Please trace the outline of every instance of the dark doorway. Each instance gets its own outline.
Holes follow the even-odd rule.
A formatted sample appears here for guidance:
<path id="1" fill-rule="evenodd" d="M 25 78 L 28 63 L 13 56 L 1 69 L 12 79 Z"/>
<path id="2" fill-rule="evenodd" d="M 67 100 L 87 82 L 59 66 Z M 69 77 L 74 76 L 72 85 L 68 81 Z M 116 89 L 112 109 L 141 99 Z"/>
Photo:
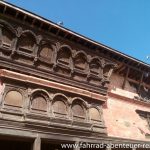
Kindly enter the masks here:
<path id="1" fill-rule="evenodd" d="M 15 140 L 15 139 L 13 136 L 11 140 L 10 138 L 8 139 L 0 139 L 0 149 L 3 150 L 31 150 L 32 146 L 32 142 L 28 142 L 20 140 Z"/>
<path id="2" fill-rule="evenodd" d="M 42 150 L 73 150 L 73 148 L 68 148 L 67 145 L 64 149 L 63 146 L 65 144 L 72 144 L 68 142 L 69 143 L 63 142 L 59 142 L 61 141 L 56 142 L 58 141 L 52 141 L 54 142 L 51 141 L 49 142 L 42 142 L 41 149 Z"/>

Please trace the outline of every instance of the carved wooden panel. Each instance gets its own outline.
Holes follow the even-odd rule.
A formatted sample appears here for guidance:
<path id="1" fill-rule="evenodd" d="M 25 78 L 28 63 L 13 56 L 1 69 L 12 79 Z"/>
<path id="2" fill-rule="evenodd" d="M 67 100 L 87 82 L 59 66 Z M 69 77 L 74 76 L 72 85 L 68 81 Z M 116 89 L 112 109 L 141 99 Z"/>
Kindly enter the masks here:
<path id="1" fill-rule="evenodd" d="M 54 115 L 58 117 L 66 116 L 67 114 L 67 110 L 68 112 L 67 108 L 68 109 L 66 104 L 67 100 L 66 97 L 65 97 L 61 95 L 58 95 L 54 97 L 52 107 Z"/>
<path id="2" fill-rule="evenodd" d="M 55 39 L 51 36 L 41 33 L 35 33 L 31 30 L 29 30 L 25 27 L 20 26 L 15 23 L 15 28 L 10 24 L 6 21 L 0 20 L 0 28 L 5 30 L 0 33 L 0 44 L 4 41 L 6 49 L 0 49 L 2 53 L 1 57 L 6 57 L 7 55 L 8 60 L 5 65 L 9 66 L 12 70 L 12 66 L 16 71 L 21 71 L 26 74 L 26 68 L 30 74 L 38 76 L 43 78 L 50 79 L 67 84 L 73 85 L 81 88 L 85 88 L 86 90 L 95 91 L 104 95 L 106 95 L 108 87 L 108 81 L 111 74 L 112 70 L 114 64 L 107 60 L 101 58 L 101 57 L 97 56 L 89 51 L 82 50 L 78 48 L 73 49 L 70 45 L 66 45 L 64 41 L 59 41 L 59 39 Z M 8 51 L 6 50 L 7 49 L 13 44 L 13 48 Z M 107 65 L 110 63 L 112 65 Z"/>
<path id="3" fill-rule="evenodd" d="M 13 43 L 14 37 L 15 37 L 13 33 L 9 30 L 5 28 L 3 28 L 2 31 L 2 36 L 3 34 L 2 39 L 2 43 L 3 47 L 8 48 L 10 48 Z"/>
<path id="4" fill-rule="evenodd" d="M 54 113 L 63 114 L 67 114 L 67 109 L 65 103 L 62 101 L 55 101 L 53 104 L 53 109 Z"/>
<path id="5" fill-rule="evenodd" d="M 22 94 L 17 91 L 13 90 L 11 91 L 10 91 L 6 94 L 5 99 L 5 103 L 3 104 L 9 105 L 21 107 L 23 104 L 23 99 Z"/>
<path id="6" fill-rule="evenodd" d="M 89 111 L 90 117 L 92 121 L 100 121 L 101 120 L 101 116 L 99 111 L 97 110 L 99 109 L 94 108 L 90 108 Z"/>
<path id="7" fill-rule="evenodd" d="M 33 53 L 32 52 L 35 46 L 35 39 L 32 34 L 28 33 L 23 33 L 19 39 L 18 38 L 18 43 L 17 43 L 19 50 L 29 53 Z"/>
<path id="8" fill-rule="evenodd" d="M 112 67 L 111 65 L 106 65 L 103 69 L 103 73 L 104 77 L 109 77 L 110 75 L 110 71 Z"/>
<path id="9" fill-rule="evenodd" d="M 32 100 L 31 103 L 31 107 L 33 110 L 46 111 L 47 111 L 47 102 L 45 98 L 43 96 L 39 95 L 35 95 Z"/>
<path id="10" fill-rule="evenodd" d="M 90 63 L 89 68 L 90 66 L 90 72 L 93 74 L 98 76 L 98 75 L 102 74 L 102 69 L 100 63 L 98 59 L 93 59 Z"/>
<path id="11" fill-rule="evenodd" d="M 73 119 L 78 120 L 76 121 L 81 121 L 85 119 L 85 114 L 86 116 L 84 109 L 81 105 L 77 104 L 74 104 L 72 107 Z"/>
<path id="12" fill-rule="evenodd" d="M 69 65 L 70 63 L 71 56 L 71 52 L 69 48 L 65 47 L 63 47 L 58 51 L 57 56 L 57 61 L 65 65 Z"/>
<path id="13" fill-rule="evenodd" d="M 49 45 L 42 45 L 41 48 L 40 52 L 39 57 L 45 60 L 50 61 L 53 55 L 53 50 L 51 46 Z"/>
<path id="14" fill-rule="evenodd" d="M 83 70 L 85 70 L 87 66 L 87 61 L 86 57 L 84 53 L 79 53 L 75 56 L 74 63 L 75 68 Z"/>

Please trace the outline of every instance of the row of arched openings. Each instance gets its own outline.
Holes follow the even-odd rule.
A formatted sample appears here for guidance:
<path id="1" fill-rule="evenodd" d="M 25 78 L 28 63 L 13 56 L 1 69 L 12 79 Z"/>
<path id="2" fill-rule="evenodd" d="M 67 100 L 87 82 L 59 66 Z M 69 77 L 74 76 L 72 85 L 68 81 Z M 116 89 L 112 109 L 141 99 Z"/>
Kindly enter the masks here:
<path id="1" fill-rule="evenodd" d="M 61 94 L 56 94 L 52 97 L 49 96 L 48 92 L 41 90 L 34 90 L 29 98 L 28 110 L 32 113 L 36 113 L 36 114 L 40 113 L 47 115 L 51 112 L 52 113 L 54 117 L 72 118 L 75 120 L 81 121 L 86 120 L 84 121 L 91 119 L 89 120 L 96 121 L 101 121 L 101 112 L 99 108 L 100 107 L 92 106 L 88 106 L 87 102 L 86 102 L 82 99 L 77 97 L 72 99 L 71 102 L 68 99 L 65 95 Z M 5 94 L 4 99 L 4 103 L 3 101 L 4 107 L 5 107 L 9 106 L 18 108 L 22 108 L 25 100 L 21 92 L 22 91 L 14 90 L 10 90 Z"/>
<path id="2" fill-rule="evenodd" d="M 35 57 L 37 54 L 37 58 L 42 61 L 49 63 L 55 63 L 70 68 L 75 68 L 78 70 L 86 71 L 91 73 L 92 74 L 99 76 L 103 74 L 107 76 L 109 71 L 112 66 L 112 64 L 105 64 L 103 60 L 98 57 L 94 57 L 89 59 L 84 51 L 77 51 L 74 55 L 73 51 L 70 46 L 66 45 L 60 46 L 56 51 L 56 47 L 48 40 L 43 40 L 37 36 L 31 31 L 27 30 L 21 32 L 20 34 L 10 25 L 8 23 L 0 22 L 1 23 L 3 24 L 3 26 L 0 30 L 0 45 L 8 49 L 14 48 L 18 51 L 33 54 Z"/>

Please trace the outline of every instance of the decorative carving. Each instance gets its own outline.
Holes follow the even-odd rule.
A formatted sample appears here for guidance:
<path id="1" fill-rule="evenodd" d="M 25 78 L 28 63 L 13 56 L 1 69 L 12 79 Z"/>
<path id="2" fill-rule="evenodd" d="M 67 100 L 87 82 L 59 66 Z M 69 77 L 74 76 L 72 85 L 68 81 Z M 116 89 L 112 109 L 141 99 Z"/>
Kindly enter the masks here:
<path id="1" fill-rule="evenodd" d="M 28 53 L 33 53 L 34 48 L 35 50 L 36 42 L 36 38 L 35 34 L 30 31 L 24 31 L 20 36 L 17 43 L 17 48 L 21 51 Z"/>
<path id="2" fill-rule="evenodd" d="M 98 77 L 102 78 L 102 74 L 103 74 L 100 60 L 98 59 L 100 58 L 93 58 L 90 63 L 89 65 L 90 71 L 91 74 L 94 75 L 98 76 Z"/>
<path id="3" fill-rule="evenodd" d="M 107 93 L 109 78 L 113 70 L 114 64 L 107 60 L 103 59 L 98 56 L 94 56 L 93 54 L 88 52 L 88 54 L 84 51 L 78 50 L 74 50 L 68 45 L 62 44 L 57 41 L 57 42 L 52 39 L 45 34 L 43 39 L 41 35 L 37 35 L 30 30 L 26 30 L 23 28 L 16 25 L 17 31 L 13 27 L 4 21 L 0 20 L 0 40 L 1 46 L 3 44 L 5 48 L 1 47 L 2 54 L 6 53 L 6 47 L 9 52 L 7 52 L 8 59 L 7 63 L 11 63 L 10 68 L 14 67 L 16 69 L 15 62 L 22 63 L 18 66 L 22 67 L 20 68 L 27 67 L 26 69 L 18 69 L 18 71 L 23 71 L 24 73 L 27 68 L 30 73 L 43 78 L 56 80 L 56 81 L 60 82 L 60 81 L 71 85 L 75 83 L 75 86 L 81 87 L 91 91 L 96 91 L 103 94 Z M 11 62 L 14 61 L 14 64 Z"/>
<path id="4" fill-rule="evenodd" d="M 47 92 L 49 91 L 42 89 L 33 89 L 30 87 L 26 88 L 28 89 L 22 87 L 22 86 L 17 87 L 16 85 L 5 83 L 6 85 L 4 89 L 4 95 L 2 98 L 2 107 L 0 110 L 4 115 L 9 113 L 11 115 L 7 117 L 9 118 L 10 116 L 12 120 L 12 115 L 16 116 L 17 115 L 21 117 L 24 116 L 24 121 L 30 124 L 42 125 L 41 124 L 48 126 L 49 125 L 56 125 L 60 126 L 65 125 L 65 126 L 73 129 L 74 127 L 83 128 L 85 129 L 83 130 L 93 130 L 101 133 L 101 129 L 104 130 L 104 123 L 102 119 L 101 107 L 97 107 L 97 104 L 88 104 L 88 102 L 83 99 L 79 97 L 75 97 L 70 93 L 63 94 L 61 93 L 57 93 L 56 90 L 48 89 L 51 91 Z M 23 81 L 20 85 L 24 84 Z"/>
<path id="5" fill-rule="evenodd" d="M 89 113 L 91 121 L 96 122 L 102 121 L 101 120 L 101 115 L 100 111 L 96 108 L 94 107 L 92 107 L 89 109 Z"/>
<path id="6" fill-rule="evenodd" d="M 49 62 L 50 64 L 52 57 L 53 59 L 53 49 L 50 44 L 46 43 L 48 44 L 45 44 L 41 45 L 41 47 L 39 53 L 39 58 L 43 61 Z"/>
<path id="7" fill-rule="evenodd" d="M 84 104 L 83 100 L 77 98 L 73 100 L 72 105 L 72 111 L 73 119 L 78 121 L 82 121 L 86 119 L 86 111 L 85 102 Z"/>
<path id="8" fill-rule="evenodd" d="M 16 34 L 16 30 L 8 23 L 2 20 L 0 20 L 0 46 L 1 46 L 6 49 L 8 49 L 12 48 L 15 41 Z"/>
<path id="9" fill-rule="evenodd" d="M 66 46 L 61 46 L 57 53 L 57 62 L 62 65 L 66 66 L 70 66 L 72 62 L 72 57 L 71 48 L 70 47 L 65 45 Z"/>
<path id="10" fill-rule="evenodd" d="M 37 91 L 33 93 L 31 97 L 31 102 L 30 106 L 31 104 L 31 109 L 37 111 L 41 111 L 46 112 L 48 108 L 47 100 L 48 98 L 46 94 L 42 91 Z"/>
<path id="11" fill-rule="evenodd" d="M 85 52 L 77 52 L 76 56 L 75 54 L 74 63 L 74 67 L 77 69 L 82 70 L 86 70 L 87 68 L 87 58 Z"/>
<path id="12" fill-rule="evenodd" d="M 4 102 L 5 105 L 9 105 L 13 106 L 22 107 L 23 103 L 23 97 L 21 93 L 15 90 L 12 90 L 7 92 L 5 97 Z"/>
<path id="13" fill-rule="evenodd" d="M 67 108 L 67 98 L 64 96 L 60 95 L 56 95 L 53 100 L 52 106 L 54 115 L 57 117 L 61 117 L 66 116 L 68 111 Z"/>

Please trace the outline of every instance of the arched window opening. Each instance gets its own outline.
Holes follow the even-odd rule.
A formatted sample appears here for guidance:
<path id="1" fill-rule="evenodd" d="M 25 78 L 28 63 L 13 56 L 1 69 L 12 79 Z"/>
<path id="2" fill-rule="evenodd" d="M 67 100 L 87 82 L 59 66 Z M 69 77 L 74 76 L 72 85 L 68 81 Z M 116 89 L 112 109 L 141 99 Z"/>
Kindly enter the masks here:
<path id="1" fill-rule="evenodd" d="M 77 56 L 75 58 L 74 62 L 75 68 L 82 70 L 85 70 L 87 66 L 87 61 L 86 56 L 82 53 L 81 53 L 77 54 Z"/>
<path id="2" fill-rule="evenodd" d="M 101 116 L 99 111 L 97 110 L 99 109 L 94 108 L 90 108 L 89 111 L 89 113 L 91 121 L 95 122 L 99 122 L 101 120 Z"/>
<path id="3" fill-rule="evenodd" d="M 70 65 L 71 57 L 71 53 L 70 49 L 66 47 L 63 47 L 58 51 L 57 56 L 57 61 L 62 64 L 66 65 Z"/>
<path id="4" fill-rule="evenodd" d="M 13 90 L 11 91 L 10 91 L 6 94 L 5 98 L 4 102 L 5 100 L 4 104 L 6 105 L 9 105 L 13 106 L 22 107 L 23 103 L 23 97 L 21 93 L 17 91 Z"/>
<path id="5" fill-rule="evenodd" d="M 35 38 L 32 34 L 28 33 L 23 33 L 25 34 L 22 34 L 18 41 L 18 44 L 17 45 L 20 51 L 23 51 L 28 53 L 32 53 L 34 49 L 36 44 L 35 44 L 36 42 Z"/>
<path id="6" fill-rule="evenodd" d="M 41 94 L 37 94 L 35 95 L 34 95 L 31 101 L 31 106 L 32 110 L 39 111 L 41 111 L 46 112 L 47 110 L 47 102 L 46 98 L 42 95 Z"/>
<path id="7" fill-rule="evenodd" d="M 66 98 L 60 95 L 59 95 L 55 97 L 54 100 L 52 107 L 53 108 L 53 112 L 56 117 L 63 117 L 67 115 L 67 106 L 65 102 L 66 100 Z"/>
<path id="8" fill-rule="evenodd" d="M 76 103 L 73 103 L 72 109 L 73 119 L 79 121 L 84 121 L 86 117 L 86 114 L 84 106 L 83 107 L 82 103 L 78 102 L 74 102 Z"/>
<path id="9" fill-rule="evenodd" d="M 1 31 L 2 29 L 1 33 L 2 31 L 1 35 L 2 33 L 2 38 L 1 36 L 2 40 L 1 38 L 2 43 L 1 43 L 3 47 L 8 49 L 9 48 L 11 47 L 14 41 L 15 37 L 15 36 L 11 31 L 6 28 L 2 28 Z"/>

